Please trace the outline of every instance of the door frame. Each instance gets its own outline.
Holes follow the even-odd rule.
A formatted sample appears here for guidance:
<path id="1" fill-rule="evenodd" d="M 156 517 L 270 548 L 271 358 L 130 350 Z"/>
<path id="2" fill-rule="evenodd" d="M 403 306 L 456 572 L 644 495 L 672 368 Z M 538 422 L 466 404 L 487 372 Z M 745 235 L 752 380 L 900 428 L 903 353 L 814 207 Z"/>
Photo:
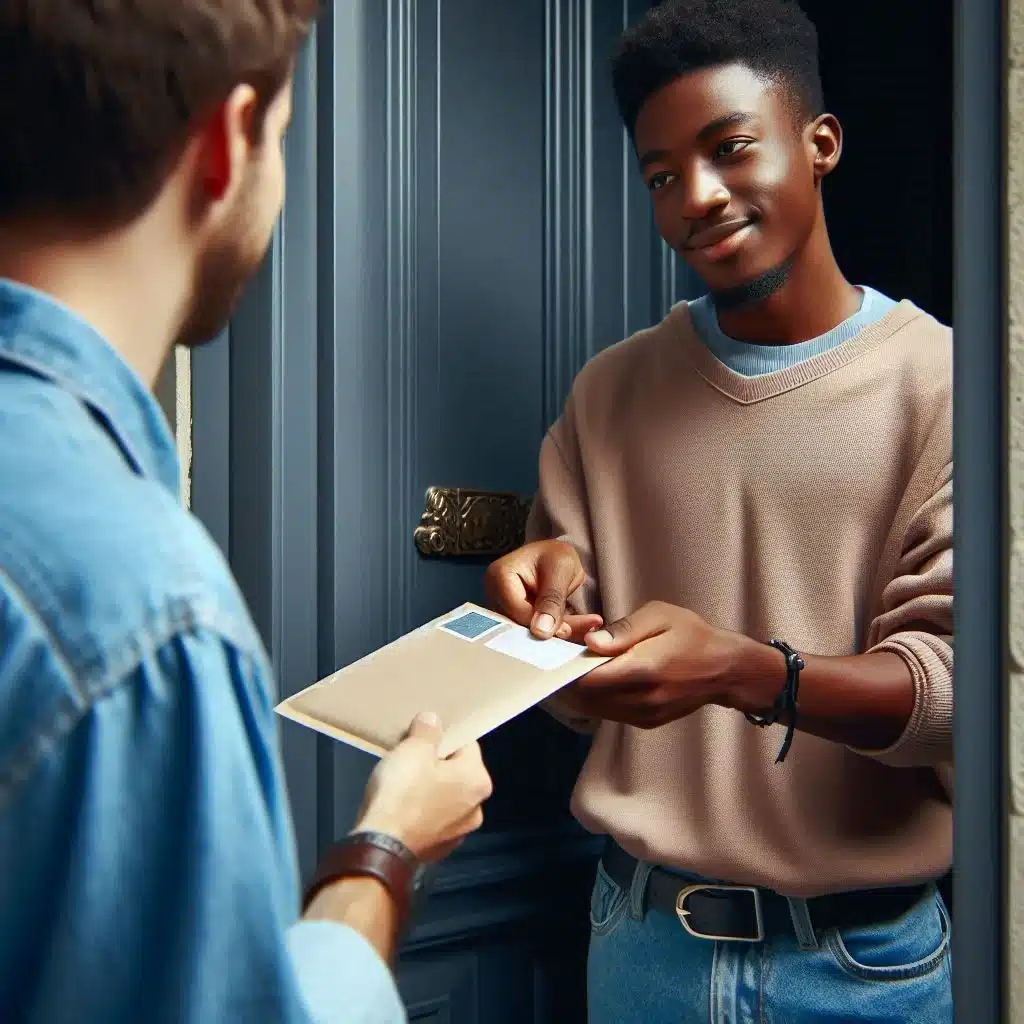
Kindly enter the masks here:
<path id="1" fill-rule="evenodd" d="M 954 550 L 959 553 L 955 571 L 954 610 L 956 645 L 954 745 L 954 872 L 953 991 L 959 1019 L 976 1024 L 998 1024 L 1007 1005 L 1007 801 L 1007 494 L 1007 257 L 1005 179 L 1006 167 L 1006 8 L 1002 0 L 956 0 L 954 8 L 954 435 Z"/>

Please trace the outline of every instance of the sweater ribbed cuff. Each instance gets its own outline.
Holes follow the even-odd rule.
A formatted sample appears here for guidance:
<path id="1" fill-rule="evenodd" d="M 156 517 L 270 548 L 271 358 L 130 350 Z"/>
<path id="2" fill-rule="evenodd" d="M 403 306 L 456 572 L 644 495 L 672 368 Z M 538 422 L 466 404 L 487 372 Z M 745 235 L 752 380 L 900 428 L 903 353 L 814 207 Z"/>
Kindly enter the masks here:
<path id="1" fill-rule="evenodd" d="M 952 761 L 953 687 L 953 649 L 942 638 L 922 632 L 893 634 L 870 651 L 890 651 L 900 656 L 911 671 L 915 692 L 915 705 L 908 724 L 897 741 L 885 750 L 867 750 L 852 748 L 856 752 L 893 767 L 934 766 Z"/>

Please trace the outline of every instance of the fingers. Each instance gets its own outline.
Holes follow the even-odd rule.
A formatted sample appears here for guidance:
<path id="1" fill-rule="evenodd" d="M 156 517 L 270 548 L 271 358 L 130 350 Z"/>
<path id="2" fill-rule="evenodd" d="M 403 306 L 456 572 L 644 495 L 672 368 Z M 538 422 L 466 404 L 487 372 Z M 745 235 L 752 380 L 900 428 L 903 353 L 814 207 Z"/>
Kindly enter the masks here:
<path id="1" fill-rule="evenodd" d="M 598 616 L 581 616 L 566 629 L 566 601 L 586 580 L 579 556 L 571 545 L 563 541 L 542 541 L 528 544 L 492 564 L 485 573 L 485 590 L 489 604 L 520 625 L 529 626 L 536 637 L 545 639 L 555 636 L 580 642 L 588 629 L 596 628 L 604 621 Z"/>
<path id="2" fill-rule="evenodd" d="M 565 616 L 555 633 L 557 637 L 577 643 L 583 643 L 587 633 L 593 630 L 598 629 L 603 625 L 603 617 L 597 614 L 587 614 L 577 615 L 571 614 Z"/>
<path id="3" fill-rule="evenodd" d="M 418 715 L 413 721 L 407 734 L 407 738 L 426 742 L 436 749 L 439 744 L 443 734 L 443 728 L 439 718 L 434 712 L 425 712 Z"/>
<path id="4" fill-rule="evenodd" d="M 654 602 L 643 606 L 634 613 L 608 624 L 601 629 L 585 634 L 585 642 L 588 648 L 596 653 L 607 656 L 618 656 L 633 648 L 636 644 L 662 633 L 669 627 L 663 607 L 660 603 Z"/>
<path id="5" fill-rule="evenodd" d="M 453 853 L 464 841 L 471 834 L 481 829 L 484 819 L 482 808 L 477 808 L 452 825 L 448 833 L 448 837 L 436 844 L 424 850 L 420 855 L 422 860 L 428 863 L 435 863 L 445 859 Z"/>
<path id="6" fill-rule="evenodd" d="M 531 630 L 537 637 L 545 639 L 553 636 L 565 617 L 566 603 L 571 594 L 583 583 L 584 576 L 578 554 L 570 545 L 563 543 L 550 543 L 540 550 L 540 557 L 536 564 L 536 592 Z"/>
<path id="7" fill-rule="evenodd" d="M 527 580 L 533 580 L 532 563 L 526 564 L 520 556 L 520 552 L 515 552 L 492 564 L 485 573 L 484 584 L 487 601 L 490 606 L 520 625 L 528 626 L 533 616 L 534 610 L 527 586 Z"/>
<path id="8" fill-rule="evenodd" d="M 480 829 L 484 820 L 484 815 L 481 807 L 477 806 L 453 826 L 452 830 L 452 838 L 460 842 L 468 835 Z"/>
<path id="9" fill-rule="evenodd" d="M 465 745 L 448 756 L 445 760 L 450 763 L 475 764 L 483 764 L 482 751 L 479 742 L 474 741 Z"/>
<path id="10" fill-rule="evenodd" d="M 476 807 L 490 798 L 493 792 L 493 782 L 484 764 L 479 743 L 474 742 L 454 753 L 444 762 L 445 769 L 452 774 L 459 783 L 465 787 L 467 800 Z"/>

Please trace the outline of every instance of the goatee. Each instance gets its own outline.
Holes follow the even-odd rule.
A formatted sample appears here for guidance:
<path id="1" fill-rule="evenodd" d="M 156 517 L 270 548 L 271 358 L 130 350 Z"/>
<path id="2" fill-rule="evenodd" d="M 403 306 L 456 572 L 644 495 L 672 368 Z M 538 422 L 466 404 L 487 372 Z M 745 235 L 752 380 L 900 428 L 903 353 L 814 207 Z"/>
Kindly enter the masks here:
<path id="1" fill-rule="evenodd" d="M 763 301 L 778 291 L 787 283 L 794 259 L 791 257 L 749 281 L 732 287 L 719 290 L 711 290 L 710 294 L 716 308 L 721 311 L 733 311 L 753 306 Z"/>

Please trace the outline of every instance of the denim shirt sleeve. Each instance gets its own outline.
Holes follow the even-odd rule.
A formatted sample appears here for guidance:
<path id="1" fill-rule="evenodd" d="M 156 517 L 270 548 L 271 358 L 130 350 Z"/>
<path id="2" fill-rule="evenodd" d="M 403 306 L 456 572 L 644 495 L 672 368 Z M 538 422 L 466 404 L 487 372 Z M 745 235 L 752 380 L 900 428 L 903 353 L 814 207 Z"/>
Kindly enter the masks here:
<path id="1" fill-rule="evenodd" d="M 302 994 L 314 1020 L 319 1024 L 404 1024 L 406 1016 L 391 973 L 365 939 L 352 928 L 326 921 L 302 921 L 292 926 L 288 935 L 288 945 Z"/>
<path id="2" fill-rule="evenodd" d="M 258 662 L 207 630 L 178 632 L 121 678 L 60 720 L 37 747 L 31 771 L 23 766 L 0 787 L 0 858 L 6 878 L 0 890 L 0 1002 L 14 1019 L 62 1024 L 83 1021 L 205 1024 L 209 1021 L 395 1023 L 406 1020 L 390 971 L 370 945 L 351 928 L 328 922 L 295 923 L 298 899 L 293 843 L 268 685 Z"/>

